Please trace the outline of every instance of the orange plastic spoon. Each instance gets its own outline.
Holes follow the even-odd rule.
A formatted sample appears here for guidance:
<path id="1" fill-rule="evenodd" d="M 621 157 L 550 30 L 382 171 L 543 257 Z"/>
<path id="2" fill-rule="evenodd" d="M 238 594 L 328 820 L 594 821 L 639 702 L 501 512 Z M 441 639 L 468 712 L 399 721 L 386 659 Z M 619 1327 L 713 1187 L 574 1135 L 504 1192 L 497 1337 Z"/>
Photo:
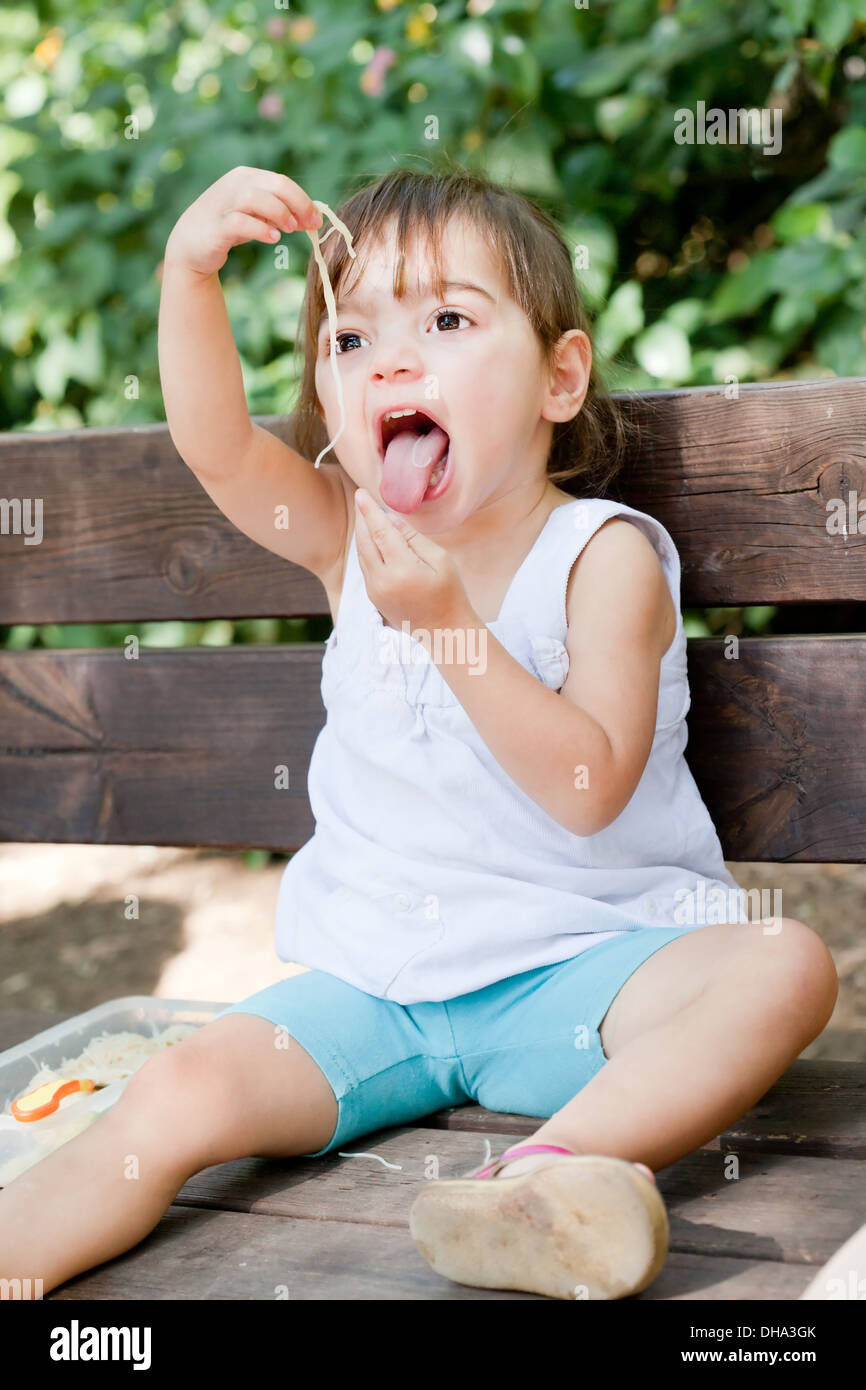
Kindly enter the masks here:
<path id="1" fill-rule="evenodd" d="M 91 1079 L 74 1079 L 76 1080 L 57 1081 L 45 1083 L 29 1093 L 12 1102 L 11 1114 L 20 1121 L 32 1121 L 40 1119 L 57 1110 L 61 1099 L 77 1091 L 87 1092 L 95 1090 L 95 1082 Z"/>

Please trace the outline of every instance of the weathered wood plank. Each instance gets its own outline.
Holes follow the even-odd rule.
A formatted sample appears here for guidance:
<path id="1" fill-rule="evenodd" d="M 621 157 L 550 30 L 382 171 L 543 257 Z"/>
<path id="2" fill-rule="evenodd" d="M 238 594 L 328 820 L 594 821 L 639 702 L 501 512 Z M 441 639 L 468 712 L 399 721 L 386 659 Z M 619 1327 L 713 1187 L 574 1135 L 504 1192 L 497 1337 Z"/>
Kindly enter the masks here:
<path id="1" fill-rule="evenodd" d="M 150 1236 L 130 1251 L 71 1280 L 46 1295 L 46 1301 L 117 1300 L 212 1300 L 367 1301 L 541 1301 L 535 1294 L 465 1287 L 435 1274 L 420 1256 L 407 1229 L 371 1227 L 362 1223 L 253 1216 L 229 1211 L 208 1212 L 172 1205 Z M 671 1253 L 657 1280 L 634 1300 L 796 1300 L 816 1273 L 811 1266 Z"/>
<path id="2" fill-rule="evenodd" d="M 126 660 L 121 650 L 0 652 L 0 840 L 298 849 L 314 831 L 306 786 L 310 755 L 325 716 L 320 693 L 322 648 L 319 644 L 141 651 L 137 660 Z M 866 761 L 850 756 L 851 730 L 859 725 L 866 637 L 743 638 L 737 659 L 726 660 L 724 639 L 693 639 L 688 646 L 691 693 L 686 757 L 719 833 L 726 859 L 734 861 L 866 862 Z M 288 790 L 276 785 L 280 766 L 288 768 Z"/>
<path id="3" fill-rule="evenodd" d="M 16 841 L 193 845 L 298 849 L 315 829 L 305 786 L 311 751 L 325 714 L 320 693 L 322 649 L 317 643 L 281 647 L 193 648 L 177 651 L 142 651 L 136 661 L 127 661 L 120 650 L 0 653 L 0 839 Z M 280 766 L 287 768 L 288 786 L 277 786 Z"/>
<path id="4" fill-rule="evenodd" d="M 862 509 L 857 533 L 857 507 L 866 500 L 866 378 L 832 380 L 741 385 L 736 400 L 728 399 L 724 387 L 642 393 L 626 403 L 641 432 L 617 491 L 624 501 L 657 517 L 667 527 L 680 553 L 685 607 L 860 600 L 866 597 L 866 507 Z M 839 503 L 856 518 L 846 534 L 830 534 L 826 522 Z"/>
<path id="5" fill-rule="evenodd" d="M 724 656 L 725 642 L 697 638 L 688 643 L 688 672 L 691 700 L 687 760 L 719 833 L 726 859 L 737 861 L 866 862 L 866 759 L 851 756 L 851 734 L 862 722 L 866 642 L 857 636 L 741 639 L 736 660 Z"/>
<path id="6" fill-rule="evenodd" d="M 683 606 L 862 600 L 866 595 L 866 533 L 829 534 L 827 504 L 837 498 L 846 508 L 866 499 L 866 379 L 745 384 L 734 401 L 720 387 L 648 392 L 624 401 L 640 427 L 627 466 L 611 494 L 663 521 L 679 549 L 683 573 Z M 258 616 L 329 615 L 324 588 L 308 571 L 286 563 L 245 536 L 224 518 L 177 454 L 165 424 L 132 428 L 0 433 L 0 494 L 9 501 L 42 498 L 42 541 L 27 545 L 21 526 L 0 545 L 0 624 Z M 257 423 L 290 443 L 294 436 L 294 416 L 256 417 Z"/>
<path id="7" fill-rule="evenodd" d="M 65 432 L 0 432 L 0 497 L 20 500 L 19 534 L 4 535 L 0 547 L 0 623 L 68 623 L 257 616 L 330 615 L 324 588 L 315 576 L 258 545 L 226 520 L 177 453 L 164 423 L 127 429 L 84 429 Z M 25 499 L 42 498 L 41 542 L 27 543 Z M 291 418 L 275 417 L 260 422 L 290 443 L 295 425 Z M 31 512 L 31 532 L 38 515 Z"/>
<path id="8" fill-rule="evenodd" d="M 862 1163 L 857 1161 L 699 1150 L 657 1173 L 657 1183 L 668 1208 L 672 1250 L 699 1255 L 820 1265 L 866 1221 L 866 1199 Z M 193 1176 L 176 1196 L 177 1204 L 245 1211 L 259 1215 L 356 1222 L 385 1227 L 406 1226 L 412 1201 L 429 1173 L 442 1179 L 465 1178 L 485 1161 L 487 1151 L 478 1134 L 403 1126 L 386 1128 L 347 1146 L 346 1153 L 368 1156 L 275 1160 L 252 1158 L 208 1168 Z M 521 1138 L 504 1130 L 488 1136 L 494 1156 Z"/>
<path id="9" fill-rule="evenodd" d="M 457 1285 L 435 1274 L 417 1251 L 407 1229 L 384 1229 L 353 1222 L 264 1218 L 227 1211 L 207 1211 L 172 1205 L 146 1240 L 123 1255 L 67 1282 L 47 1295 L 45 1300 L 258 1300 L 279 1301 L 344 1300 L 348 1301 L 540 1299 L 524 1292 L 489 1291 Z"/>

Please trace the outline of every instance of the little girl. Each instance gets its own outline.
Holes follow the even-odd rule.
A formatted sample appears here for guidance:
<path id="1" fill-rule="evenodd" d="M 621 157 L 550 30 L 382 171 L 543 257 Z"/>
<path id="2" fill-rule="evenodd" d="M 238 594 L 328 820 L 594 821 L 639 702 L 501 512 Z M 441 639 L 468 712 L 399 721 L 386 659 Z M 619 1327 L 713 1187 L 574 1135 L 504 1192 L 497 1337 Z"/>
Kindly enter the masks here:
<path id="1" fill-rule="evenodd" d="M 45 1291 L 142 1240 L 195 1171 L 241 1156 L 319 1156 L 465 1101 L 541 1119 L 534 1135 L 464 1179 L 423 1179 L 408 1218 L 416 1247 L 437 1272 L 459 1283 L 567 1298 L 616 1299 L 642 1290 L 658 1275 L 667 1251 L 668 1217 L 652 1176 L 738 1120 L 827 1024 L 837 995 L 836 971 L 822 940 L 795 918 L 753 925 L 741 908 L 703 921 L 693 903 L 737 897 L 714 827 L 684 758 L 689 701 L 676 546 L 653 517 L 603 496 L 623 456 L 623 425 L 599 387 L 569 251 L 553 222 L 522 196 L 459 169 L 438 175 L 398 169 L 360 189 L 338 209 L 318 251 L 319 210 L 295 182 L 275 172 L 241 167 L 213 184 L 179 219 L 165 249 L 159 334 L 161 376 L 172 441 L 216 504 L 245 534 L 321 579 L 335 620 L 323 659 L 322 695 L 328 713 L 308 771 L 316 834 L 285 866 L 275 918 L 278 957 L 310 967 L 226 1009 L 194 1035 L 143 1065 L 109 1113 L 0 1192 L 0 1276 L 41 1276 Z M 297 451 L 250 421 L 218 275 L 231 246 L 300 229 L 312 237 Z M 330 322 L 320 263 L 338 301 Z M 138 1157 L 138 1181 L 124 1181 L 129 1153 Z M 317 463 L 330 439 L 338 462 Z"/>

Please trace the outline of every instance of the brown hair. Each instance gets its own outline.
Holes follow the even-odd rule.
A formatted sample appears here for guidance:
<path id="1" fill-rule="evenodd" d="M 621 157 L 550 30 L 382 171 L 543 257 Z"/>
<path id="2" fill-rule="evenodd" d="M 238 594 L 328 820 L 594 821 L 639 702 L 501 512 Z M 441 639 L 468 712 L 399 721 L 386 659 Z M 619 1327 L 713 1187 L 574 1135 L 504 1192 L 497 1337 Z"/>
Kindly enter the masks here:
<path id="1" fill-rule="evenodd" d="M 335 212 L 351 232 L 360 267 L 362 245 L 382 234 L 394 219 L 397 225 L 397 256 L 393 292 L 399 300 L 405 293 L 405 251 L 408 232 L 425 231 L 433 252 L 436 294 L 444 294 L 440 229 L 452 216 L 465 217 L 499 256 L 509 293 L 526 314 L 538 338 L 546 366 L 552 366 L 553 347 L 563 333 L 575 328 L 589 333 L 589 321 L 577 287 L 571 254 L 554 221 L 523 195 L 458 166 L 439 174 L 398 168 L 358 189 Z M 601 495 L 620 470 L 630 435 L 630 421 L 601 387 L 595 360 L 583 406 L 571 421 L 555 422 L 546 475 L 574 495 Z M 328 441 L 315 387 L 316 343 L 325 303 L 320 274 L 312 254 L 309 259 L 303 308 L 305 360 L 295 418 L 295 446 L 305 457 L 314 458 Z M 335 229 L 321 249 L 336 298 L 351 260 L 343 239 Z"/>

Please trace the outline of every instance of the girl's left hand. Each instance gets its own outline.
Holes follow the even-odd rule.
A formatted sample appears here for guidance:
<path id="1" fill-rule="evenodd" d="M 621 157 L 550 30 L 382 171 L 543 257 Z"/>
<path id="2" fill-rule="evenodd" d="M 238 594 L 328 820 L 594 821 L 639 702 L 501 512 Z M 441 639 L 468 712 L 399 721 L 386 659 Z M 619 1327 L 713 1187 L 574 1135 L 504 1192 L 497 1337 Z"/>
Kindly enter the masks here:
<path id="1" fill-rule="evenodd" d="M 416 627 L 430 631 L 470 624 L 477 621 L 455 562 L 447 551 L 413 528 L 404 516 L 387 512 L 362 488 L 355 491 L 356 543 L 358 556 L 369 597 L 388 623 L 399 631 L 404 621 L 408 621 L 410 634 Z"/>

